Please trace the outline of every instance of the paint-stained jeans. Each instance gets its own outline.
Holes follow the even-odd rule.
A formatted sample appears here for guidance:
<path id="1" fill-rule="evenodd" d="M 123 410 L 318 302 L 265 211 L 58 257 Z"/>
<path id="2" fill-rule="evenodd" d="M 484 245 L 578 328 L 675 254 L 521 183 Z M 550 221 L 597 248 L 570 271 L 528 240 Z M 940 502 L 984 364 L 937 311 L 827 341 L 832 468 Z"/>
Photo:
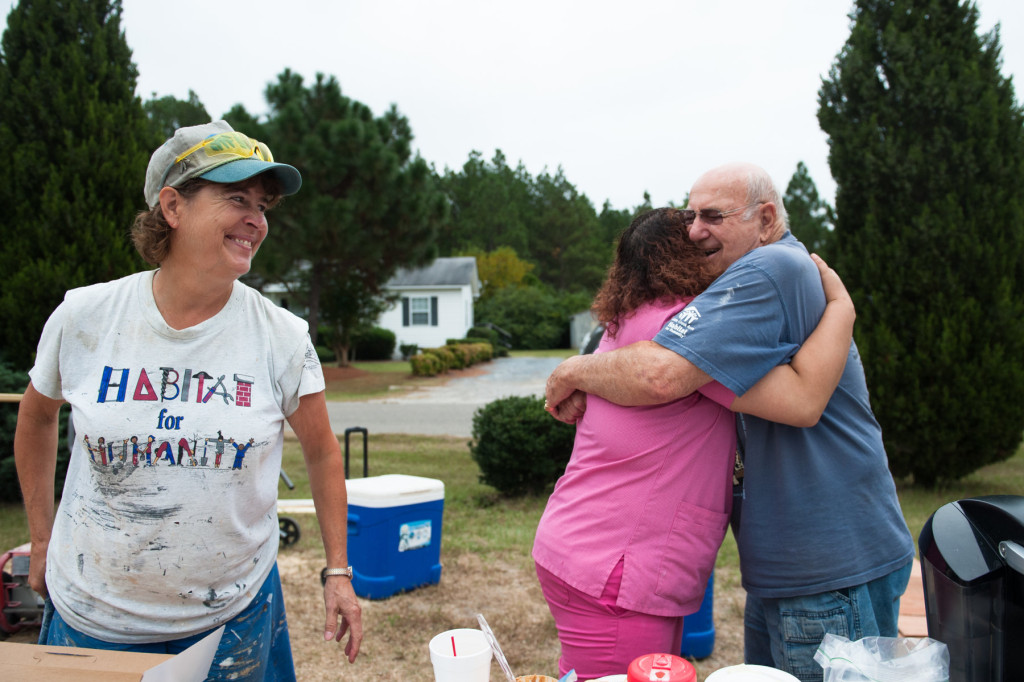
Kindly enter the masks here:
<path id="1" fill-rule="evenodd" d="M 276 564 L 257 594 L 246 608 L 227 624 L 206 680 L 262 680 L 266 682 L 292 682 L 296 680 L 279 573 Z M 198 635 L 164 642 L 143 644 L 112 643 L 94 638 L 70 628 L 47 600 L 39 643 L 44 644 L 148 653 L 178 654 L 208 635 L 212 630 Z"/>
<path id="2" fill-rule="evenodd" d="M 826 632 L 856 640 L 869 636 L 898 637 L 898 619 L 900 598 L 906 589 L 913 564 L 909 563 L 904 567 L 868 583 L 854 587 L 812 595 L 788 598 L 770 599 L 747 595 L 744 619 L 744 663 L 774 667 L 790 673 L 803 682 L 822 682 L 823 670 L 813 657 Z"/>

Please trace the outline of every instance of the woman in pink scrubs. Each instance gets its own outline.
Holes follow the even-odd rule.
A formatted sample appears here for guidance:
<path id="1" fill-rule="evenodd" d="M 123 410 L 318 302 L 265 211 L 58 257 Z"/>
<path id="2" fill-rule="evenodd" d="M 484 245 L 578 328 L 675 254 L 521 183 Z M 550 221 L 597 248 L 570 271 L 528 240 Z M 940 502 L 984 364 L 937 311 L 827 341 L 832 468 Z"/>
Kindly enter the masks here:
<path id="1" fill-rule="evenodd" d="M 853 325 L 853 307 L 839 278 L 819 260 L 829 305 L 818 329 L 834 335 L 814 333 L 790 364 L 778 367 L 741 399 L 715 381 L 686 397 L 663 405 L 623 407 L 589 394 L 584 415 L 579 421 L 571 460 L 551 495 L 537 531 L 533 552 L 538 577 L 558 630 L 561 646 L 560 675 L 575 669 L 580 681 L 625 672 L 632 659 L 647 653 L 679 653 L 684 616 L 698 610 L 730 517 L 736 442 L 733 410 L 756 414 L 762 403 L 804 402 L 808 397 L 793 389 L 794 367 L 817 367 L 806 363 L 844 363 Z M 704 268 L 704 254 L 689 240 L 680 210 L 662 207 L 637 217 L 620 237 L 615 260 L 592 308 L 606 329 L 597 354 L 653 337 L 671 319 L 684 326 L 694 311 L 683 310 L 714 278 Z M 835 345 L 835 331 L 848 332 L 843 353 L 819 352 L 825 342 Z M 816 384 L 806 390 L 823 390 Z"/>

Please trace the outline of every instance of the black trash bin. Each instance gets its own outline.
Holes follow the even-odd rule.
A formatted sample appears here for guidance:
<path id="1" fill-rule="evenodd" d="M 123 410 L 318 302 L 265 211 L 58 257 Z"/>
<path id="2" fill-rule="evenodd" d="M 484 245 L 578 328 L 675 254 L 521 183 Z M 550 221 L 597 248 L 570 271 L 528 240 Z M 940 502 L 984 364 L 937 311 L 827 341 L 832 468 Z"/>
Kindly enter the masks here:
<path id="1" fill-rule="evenodd" d="M 999 495 L 965 499 L 944 505 L 935 512 L 922 529 L 919 542 L 928 631 L 930 637 L 946 644 L 950 655 L 950 682 L 1018 682 L 1024 679 L 1024 523 L 1024 496 Z"/>

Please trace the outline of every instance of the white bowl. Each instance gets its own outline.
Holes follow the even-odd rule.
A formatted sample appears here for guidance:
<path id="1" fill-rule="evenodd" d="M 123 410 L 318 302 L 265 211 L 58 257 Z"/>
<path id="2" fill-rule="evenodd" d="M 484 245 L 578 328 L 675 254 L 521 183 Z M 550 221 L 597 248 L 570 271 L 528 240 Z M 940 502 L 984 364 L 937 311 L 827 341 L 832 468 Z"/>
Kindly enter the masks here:
<path id="1" fill-rule="evenodd" d="M 786 672 L 766 666 L 741 664 L 740 665 L 725 667 L 713 672 L 706 678 L 705 682 L 799 682 L 798 678 Z"/>

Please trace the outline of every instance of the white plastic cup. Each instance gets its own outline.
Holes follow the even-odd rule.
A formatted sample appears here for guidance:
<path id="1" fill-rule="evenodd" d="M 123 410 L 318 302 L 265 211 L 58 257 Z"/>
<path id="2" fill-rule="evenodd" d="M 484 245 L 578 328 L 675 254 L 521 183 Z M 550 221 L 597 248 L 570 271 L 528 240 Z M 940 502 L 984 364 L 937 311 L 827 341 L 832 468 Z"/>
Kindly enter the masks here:
<path id="1" fill-rule="evenodd" d="M 429 644 L 430 655 L 436 682 L 489 682 L 490 676 L 492 650 L 483 632 L 476 629 L 454 629 L 439 634 L 432 638 Z M 454 639 L 454 656 L 453 653 L 453 637 Z"/>

